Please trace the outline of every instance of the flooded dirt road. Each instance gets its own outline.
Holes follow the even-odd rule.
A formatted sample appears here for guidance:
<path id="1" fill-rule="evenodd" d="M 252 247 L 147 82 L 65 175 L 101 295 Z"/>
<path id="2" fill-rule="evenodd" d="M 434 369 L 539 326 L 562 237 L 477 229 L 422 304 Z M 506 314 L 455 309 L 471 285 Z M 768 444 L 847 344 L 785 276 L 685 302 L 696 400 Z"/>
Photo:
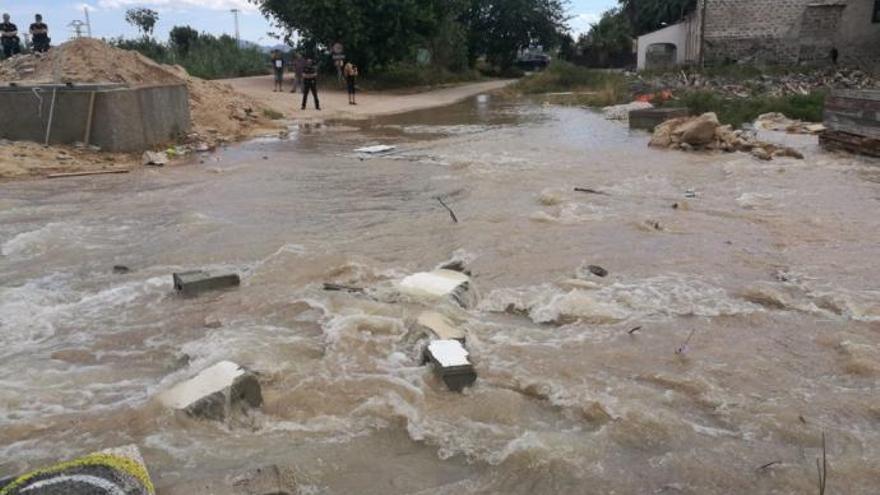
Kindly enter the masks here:
<path id="1" fill-rule="evenodd" d="M 0 475 L 128 442 L 139 444 L 158 488 L 269 464 L 293 465 L 302 493 L 414 494 L 481 493 L 645 494 L 815 493 L 822 435 L 826 434 L 830 493 L 875 494 L 880 473 L 880 168 L 871 160 L 821 153 L 813 138 L 779 136 L 807 154 L 807 160 L 759 161 L 747 155 L 688 154 L 647 149 L 647 138 L 591 112 L 481 96 L 462 104 L 363 123 L 300 128 L 286 140 L 260 140 L 204 157 L 204 163 L 121 176 L 0 184 Z M 461 258 L 473 272 L 480 302 L 468 311 L 449 304 L 439 309 L 466 331 L 479 379 L 464 395 L 451 393 L 419 361 L 404 335 L 425 305 L 386 293 L 393 280 Z M 266 405 L 258 413 L 223 425 L 180 418 L 155 403 L 157 393 L 222 359 L 260 371 Z M 182 300 L 172 293 L 171 272 L 190 268 L 233 268 L 244 276 L 241 289 Z M 324 281 L 376 289 L 372 297 L 322 291 Z M 394 154 L 362 157 L 351 150 L 373 144 L 397 145 Z M 591 275 L 586 265 L 599 265 L 611 272 L 605 279 Z M 438 196 L 454 210 L 460 222 L 454 225 Z M 113 274 L 113 265 L 127 265 L 131 273 Z M 606 194 L 574 192 L 576 186 Z"/>

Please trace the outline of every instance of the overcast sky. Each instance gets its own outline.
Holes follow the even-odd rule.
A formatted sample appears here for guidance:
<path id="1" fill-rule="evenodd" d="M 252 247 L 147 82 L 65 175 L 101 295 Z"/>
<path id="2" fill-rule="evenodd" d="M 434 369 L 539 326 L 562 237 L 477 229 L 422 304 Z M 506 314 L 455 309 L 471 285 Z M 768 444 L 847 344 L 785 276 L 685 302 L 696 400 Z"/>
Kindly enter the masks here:
<path id="1" fill-rule="evenodd" d="M 85 2 L 77 0 L 0 0 L 0 10 L 11 14 L 14 22 L 23 30 L 32 22 L 34 13 L 41 13 L 50 27 L 50 35 L 55 43 L 61 42 L 72 36 L 73 30 L 68 25 L 75 20 L 84 20 L 83 8 L 89 8 L 93 36 L 105 38 L 136 35 L 136 31 L 124 21 L 125 9 L 137 6 L 145 6 L 160 12 L 160 19 L 155 31 L 158 38 L 165 39 L 169 30 L 176 25 L 188 25 L 198 30 L 217 34 L 234 34 L 234 21 L 229 9 L 239 9 L 240 30 L 242 38 L 263 45 L 272 45 L 278 42 L 267 34 L 273 30 L 271 25 L 257 10 L 254 5 L 246 0 L 89 0 Z M 595 21 L 602 12 L 616 4 L 616 0 L 571 0 L 569 12 L 572 17 L 571 25 L 576 34 L 587 30 L 590 23 Z"/>

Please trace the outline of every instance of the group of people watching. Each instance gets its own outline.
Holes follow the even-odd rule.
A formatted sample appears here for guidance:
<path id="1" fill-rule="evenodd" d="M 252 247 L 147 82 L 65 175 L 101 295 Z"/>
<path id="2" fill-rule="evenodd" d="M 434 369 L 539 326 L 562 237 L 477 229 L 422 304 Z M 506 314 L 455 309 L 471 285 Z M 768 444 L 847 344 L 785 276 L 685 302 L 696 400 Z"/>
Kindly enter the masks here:
<path id="1" fill-rule="evenodd" d="M 8 58 L 21 53 L 22 49 L 17 26 L 11 22 L 10 14 L 4 13 L 2 17 L 3 21 L 0 25 L 0 46 L 2 46 L 3 54 L 4 58 Z M 48 35 L 48 26 L 43 21 L 41 14 L 35 14 L 35 22 L 30 25 L 29 30 L 34 53 L 43 53 L 49 50 L 50 44 L 50 39 Z"/>
<path id="2" fill-rule="evenodd" d="M 313 97 L 315 108 L 320 111 L 320 105 L 317 86 L 318 72 L 318 66 L 312 58 L 304 57 L 299 53 L 295 53 L 289 65 L 294 77 L 290 93 L 296 93 L 298 87 L 303 95 L 301 109 L 305 111 L 310 93 Z M 359 71 L 356 65 L 346 62 L 342 70 L 346 82 L 350 105 L 356 105 L 356 90 Z M 282 51 L 274 50 L 271 56 L 275 76 L 273 92 L 283 92 L 284 71 L 286 65 Z"/>

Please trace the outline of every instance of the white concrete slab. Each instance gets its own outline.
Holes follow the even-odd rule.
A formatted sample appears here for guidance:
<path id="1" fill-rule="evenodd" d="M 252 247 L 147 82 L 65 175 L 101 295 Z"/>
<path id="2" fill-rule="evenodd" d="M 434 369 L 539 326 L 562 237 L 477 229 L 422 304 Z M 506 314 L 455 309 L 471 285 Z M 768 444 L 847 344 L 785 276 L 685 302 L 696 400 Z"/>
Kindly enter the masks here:
<path id="1" fill-rule="evenodd" d="M 466 366 L 471 366 L 468 358 L 469 354 L 460 341 L 454 340 L 437 340 L 431 342 L 428 346 L 428 351 L 433 358 L 443 368 Z"/>
<path id="2" fill-rule="evenodd" d="M 165 406 L 177 409 L 185 409 L 193 405 L 200 400 L 215 393 L 223 391 L 233 386 L 235 380 L 245 374 L 246 370 L 237 364 L 229 361 L 224 361 L 204 370 L 190 380 L 183 382 L 160 394 L 159 399 Z"/>
<path id="3" fill-rule="evenodd" d="M 403 293 L 415 297 L 440 298 L 453 295 L 460 286 L 469 282 L 471 278 L 464 274 L 456 271 L 440 269 L 430 272 L 423 272 L 414 274 L 403 279 L 399 284 L 399 290 Z"/>

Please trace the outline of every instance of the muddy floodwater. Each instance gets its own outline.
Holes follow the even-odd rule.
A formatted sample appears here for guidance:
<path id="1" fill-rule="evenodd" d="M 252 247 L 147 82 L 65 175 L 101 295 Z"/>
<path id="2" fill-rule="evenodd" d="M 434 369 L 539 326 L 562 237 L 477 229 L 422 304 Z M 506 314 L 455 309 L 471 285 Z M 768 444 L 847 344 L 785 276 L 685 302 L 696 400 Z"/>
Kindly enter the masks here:
<path id="1" fill-rule="evenodd" d="M 458 105 L 365 122 L 295 128 L 288 139 L 261 139 L 201 157 L 189 165 L 110 176 L 0 184 L 0 476 L 105 448 L 136 443 L 159 489 L 270 464 L 293 466 L 303 494 L 648 494 L 817 493 L 816 461 L 827 438 L 829 494 L 876 494 L 880 489 L 880 171 L 878 161 L 821 152 L 814 137 L 770 135 L 806 153 L 806 160 L 759 161 L 745 154 L 692 154 L 648 149 L 647 137 L 588 110 L 547 106 L 484 95 Z M 265 403 L 260 411 L 222 423 L 191 420 L 162 408 L 155 396 L 201 369 L 227 359 L 259 371 Z M 438 309 L 465 331 L 479 380 L 463 394 L 451 393 L 420 360 L 406 332 L 424 309 Z M 394 281 L 454 259 L 466 262 L 479 295 L 476 306 L 434 305 L 393 295 Z M 186 300 L 173 295 L 171 272 L 202 268 L 239 271 L 242 287 Z M 387 156 L 359 156 L 353 149 L 378 144 L 398 146 Z M 322 291 L 324 282 L 371 288 L 364 295 Z M 605 279 L 591 274 L 588 264 L 608 269 Z M 456 225 L 437 197 L 456 212 Z"/>

